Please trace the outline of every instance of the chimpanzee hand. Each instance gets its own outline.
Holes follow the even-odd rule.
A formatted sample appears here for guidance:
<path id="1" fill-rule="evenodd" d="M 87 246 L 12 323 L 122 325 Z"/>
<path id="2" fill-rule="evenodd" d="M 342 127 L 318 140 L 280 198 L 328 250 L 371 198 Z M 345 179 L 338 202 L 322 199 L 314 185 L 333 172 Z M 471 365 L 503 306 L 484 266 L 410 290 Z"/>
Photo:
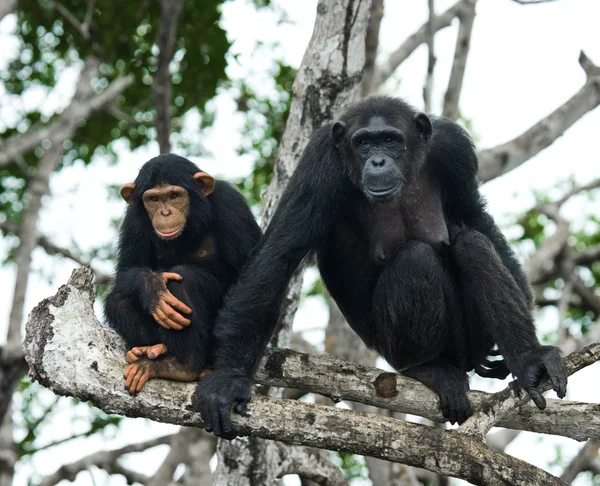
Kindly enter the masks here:
<path id="1" fill-rule="evenodd" d="M 237 437 L 238 432 L 231 423 L 230 410 L 232 403 L 236 412 L 241 412 L 251 400 L 250 392 L 252 381 L 246 374 L 235 369 L 217 369 L 199 382 L 196 394 L 205 428 L 207 432 L 213 432 L 217 436 L 229 440 Z"/>
<path id="2" fill-rule="evenodd" d="M 158 274 L 162 282 L 162 288 L 158 294 L 158 300 L 152 312 L 152 316 L 159 325 L 166 329 L 180 330 L 189 325 L 191 321 L 182 315 L 182 313 L 191 314 L 192 309 L 175 297 L 166 287 L 168 280 L 183 280 L 179 274 L 171 272 L 163 272 Z"/>
<path id="3" fill-rule="evenodd" d="M 552 346 L 540 346 L 540 347 L 520 354 L 516 362 L 512 367 L 512 373 L 517 377 L 517 385 L 525 390 L 540 410 L 546 409 L 546 402 L 538 388 L 544 376 L 548 375 L 553 389 L 561 399 L 566 395 L 567 379 L 567 373 L 562 359 L 558 349 Z"/>

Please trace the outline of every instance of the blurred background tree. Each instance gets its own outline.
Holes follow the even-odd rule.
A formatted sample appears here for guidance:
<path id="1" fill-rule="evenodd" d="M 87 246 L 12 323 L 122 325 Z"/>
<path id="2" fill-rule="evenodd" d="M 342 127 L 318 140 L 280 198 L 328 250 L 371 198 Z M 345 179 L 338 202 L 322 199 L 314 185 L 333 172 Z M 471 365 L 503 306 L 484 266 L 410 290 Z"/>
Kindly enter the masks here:
<path id="1" fill-rule="evenodd" d="M 175 480 L 188 484 L 208 484 L 215 440 L 205 432 L 109 416 L 90 406 L 55 396 L 28 380 L 20 348 L 24 316 L 35 303 L 62 282 L 75 264 L 93 263 L 101 293 L 110 280 L 116 226 L 122 209 L 114 189 L 134 176 L 141 163 L 159 152 L 178 152 L 236 183 L 260 217 L 262 195 L 269 184 L 292 98 L 291 88 L 316 10 L 315 0 L 297 8 L 282 2 L 240 0 L 220 1 L 164 0 L 114 4 L 105 0 L 0 0 L 0 26 L 0 214 L 3 296 L 8 311 L 0 320 L 6 339 L 0 338 L 0 484 L 55 484 L 61 480 L 76 480 L 79 484 L 122 483 L 165 484 Z M 593 0 L 570 3 L 564 0 L 537 6 L 519 5 L 538 2 L 503 0 L 494 6 L 473 0 L 422 2 L 400 6 L 376 0 L 372 1 L 362 96 L 377 92 L 400 95 L 434 113 L 457 119 L 492 148 L 480 151 L 480 172 L 493 212 L 513 241 L 537 294 L 541 339 L 561 346 L 566 353 L 600 338 L 600 222 L 598 216 L 598 150 L 570 131 L 556 145 L 563 145 L 544 159 L 571 171 L 557 170 L 552 184 L 532 194 L 523 183 L 515 196 L 516 179 L 549 178 L 534 158 L 576 124 L 585 135 L 600 118 L 579 120 L 600 104 L 600 70 L 584 55 L 580 58 L 579 87 L 562 82 L 563 104 L 545 101 L 537 91 L 530 65 L 554 66 L 544 83 L 551 90 L 563 73 L 578 70 L 571 51 L 559 51 L 537 22 L 554 22 L 570 8 L 576 9 L 580 24 L 572 27 L 583 32 L 595 28 L 586 20 L 600 14 Z M 310 267 L 304 284 L 304 302 L 295 324 L 295 344 L 367 364 L 384 366 L 351 332 Z M 535 440 L 542 441 L 535 463 L 578 484 L 599 484 L 598 441 L 590 441 L 583 447 L 565 439 L 531 438 L 531 434 L 500 430 L 489 435 L 488 442 L 519 456 Z M 392 485 L 447 484 L 447 478 L 378 460 L 339 453 L 334 458 L 354 484 Z M 526 30 L 534 41 L 520 47 L 531 55 L 524 66 L 509 38 L 503 52 L 492 46 L 499 43 L 489 18 L 514 18 L 511 31 Z M 497 71 L 503 90 L 486 89 L 487 72 L 508 55 L 511 72 Z M 303 29 L 303 43 L 295 51 L 276 37 L 296 27 Z M 393 33 L 406 16 L 413 22 L 402 25 L 402 38 L 392 37 L 397 45 L 383 43 L 386 22 Z M 510 97 L 531 97 L 531 105 L 501 109 Z M 483 67 L 472 59 L 481 48 L 489 50 L 490 63 Z M 489 105 L 490 118 L 474 115 L 473 103 Z M 91 178 L 107 189 L 88 190 L 83 182 Z M 571 158 L 586 158 L 588 170 Z M 157 474 L 149 474 L 148 463 L 157 464 Z M 489 388 L 491 383 L 474 379 L 473 384 Z M 463 102 L 470 87 L 475 101 Z M 517 168 L 519 176 L 500 177 Z M 553 30 L 557 34 L 569 21 L 565 20 Z M 83 211 L 85 224 L 72 215 Z M 509 143 L 489 134 L 498 131 Z M 497 127 L 513 123 L 512 132 Z M 252 44 L 234 50 L 235 42 Z M 568 31 L 557 42 L 565 44 Z"/>

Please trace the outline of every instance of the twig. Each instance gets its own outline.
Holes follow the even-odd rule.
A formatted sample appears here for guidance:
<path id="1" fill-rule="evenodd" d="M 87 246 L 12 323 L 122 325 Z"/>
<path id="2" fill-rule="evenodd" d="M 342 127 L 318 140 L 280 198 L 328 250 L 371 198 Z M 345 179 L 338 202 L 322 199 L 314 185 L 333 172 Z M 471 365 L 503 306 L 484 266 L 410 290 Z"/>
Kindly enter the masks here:
<path id="1" fill-rule="evenodd" d="M 387 81 L 396 70 L 419 46 L 427 41 L 428 21 L 409 37 L 389 56 L 387 60 L 376 68 L 372 84 L 372 91 L 376 91 L 381 85 Z M 466 6 L 471 0 L 459 0 L 458 2 L 441 14 L 434 17 L 433 22 L 433 31 L 437 32 L 449 26 L 454 18 L 461 13 Z"/>
<path id="2" fill-rule="evenodd" d="M 154 99 L 156 114 L 155 124 L 157 132 L 157 136 L 161 153 L 169 153 L 171 149 L 169 138 L 171 127 L 171 113 L 172 83 L 169 65 L 173 56 L 177 36 L 177 26 L 183 5 L 183 0 L 160 0 L 161 12 L 157 42 L 159 49 L 158 63 L 154 81 Z"/>
<path id="3" fill-rule="evenodd" d="M 374 91 L 373 86 L 373 78 L 375 74 L 376 64 L 376 60 L 379 42 L 380 25 L 384 14 L 384 0 L 372 0 L 369 21 L 366 32 L 365 45 L 365 64 L 363 76 L 361 84 L 361 96 L 366 97 Z"/>
<path id="4" fill-rule="evenodd" d="M 476 0 L 469 1 L 464 10 L 459 16 L 460 22 L 456 44 L 453 63 L 446 93 L 444 99 L 443 116 L 453 120 L 457 119 L 459 111 L 459 101 L 463 83 L 470 46 L 472 30 L 475 16 Z"/>
<path id="5" fill-rule="evenodd" d="M 478 155 L 479 161 L 479 175 L 482 182 L 487 182 L 516 168 L 549 146 L 557 139 L 563 135 L 565 131 L 587 113 L 597 107 L 600 103 L 600 67 L 595 66 L 582 50 L 579 61 L 586 74 L 587 80 L 583 87 L 568 101 L 513 140 L 492 148 L 480 151 Z"/>
<path id="6" fill-rule="evenodd" d="M 428 0 L 429 18 L 427 24 L 427 36 L 426 41 L 428 49 L 428 64 L 425 84 L 423 89 L 424 107 L 424 111 L 429 114 L 432 110 L 431 105 L 431 100 L 433 88 L 434 72 L 436 61 L 434 46 L 434 38 L 435 32 L 434 27 L 435 9 L 434 0 Z"/>

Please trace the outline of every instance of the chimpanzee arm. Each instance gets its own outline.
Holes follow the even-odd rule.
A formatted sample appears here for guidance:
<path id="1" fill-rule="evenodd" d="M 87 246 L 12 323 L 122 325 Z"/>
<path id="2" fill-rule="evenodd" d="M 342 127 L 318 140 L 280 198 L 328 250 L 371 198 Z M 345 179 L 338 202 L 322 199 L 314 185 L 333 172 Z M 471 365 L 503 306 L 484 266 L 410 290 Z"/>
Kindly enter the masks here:
<path id="1" fill-rule="evenodd" d="M 325 239 L 332 223 L 342 188 L 343 172 L 341 161 L 337 160 L 330 137 L 330 126 L 320 129 L 310 141 L 295 172 L 284 193 L 272 220 L 264 236 L 236 284 L 230 291 L 214 326 L 214 334 L 216 342 L 216 370 L 201 382 L 198 389 L 198 400 L 206 429 L 220 436 L 232 438 L 238 433 L 233 429 L 229 416 L 229 410 L 232 402 L 239 411 L 250 399 L 251 378 L 274 330 L 283 298 L 292 274 L 306 255 L 317 248 Z"/>
<path id="2" fill-rule="evenodd" d="M 470 136 L 461 126 L 449 120 L 441 119 L 434 119 L 433 124 L 434 133 L 430 153 L 434 163 L 442 167 L 443 173 L 444 207 L 446 215 L 450 220 L 450 224 L 475 229 L 488 237 L 494 245 L 504 264 L 509 270 L 525 297 L 529 306 L 533 306 L 533 296 L 529 285 L 520 265 L 507 241 L 487 211 L 485 199 L 480 195 L 477 177 L 478 163 L 474 144 Z"/>
<path id="3" fill-rule="evenodd" d="M 152 249 L 149 242 L 143 235 L 143 230 L 136 221 L 144 221 L 148 219 L 146 214 L 136 214 L 134 209 L 130 207 L 125 217 L 119 233 L 116 273 L 112 291 L 136 298 L 144 310 L 150 312 L 155 304 L 159 291 L 163 286 L 160 278 L 152 270 Z"/>

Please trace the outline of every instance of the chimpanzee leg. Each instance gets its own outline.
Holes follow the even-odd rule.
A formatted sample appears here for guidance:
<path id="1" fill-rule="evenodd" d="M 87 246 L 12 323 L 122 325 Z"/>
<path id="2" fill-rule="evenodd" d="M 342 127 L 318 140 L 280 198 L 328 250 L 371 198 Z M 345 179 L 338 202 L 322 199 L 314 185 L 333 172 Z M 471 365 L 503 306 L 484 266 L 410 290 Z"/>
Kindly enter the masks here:
<path id="1" fill-rule="evenodd" d="M 105 303 L 105 317 L 108 324 L 118 332 L 124 339 L 129 349 L 138 346 L 147 346 L 154 345 L 161 342 L 161 338 L 158 331 L 160 327 L 150 315 L 143 311 L 141 307 L 133 297 L 127 296 L 117 290 L 115 290 L 108 294 Z"/>
<path id="2" fill-rule="evenodd" d="M 464 422 L 472 413 L 472 410 L 467 395 L 469 388 L 469 383 L 467 374 L 459 368 L 445 363 L 440 360 L 430 363 L 418 366 L 403 371 L 402 374 L 420 381 L 439 395 L 441 408 L 443 414 L 452 424 Z"/>
<path id="3" fill-rule="evenodd" d="M 169 280 L 166 287 L 174 296 L 192 309 L 192 314 L 185 316 L 191 320 L 190 325 L 181 330 L 168 330 L 159 326 L 158 332 L 161 336 L 161 341 L 167 346 L 168 350 L 177 360 L 181 364 L 196 372 L 203 370 L 212 362 L 212 325 L 222 301 L 224 290 L 215 277 L 205 270 L 190 266 L 177 266 L 168 270 L 183 276 L 181 281 Z"/>
<path id="4" fill-rule="evenodd" d="M 422 242 L 410 241 L 406 245 L 382 272 L 374 292 L 373 311 L 377 328 L 379 351 L 396 369 L 406 369 L 401 373 L 419 380 L 439 395 L 444 416 L 454 423 L 464 421 L 471 412 L 466 393 L 469 389 L 468 378 L 465 372 L 453 364 L 455 354 L 460 352 L 464 344 L 461 340 L 464 334 L 459 307 L 456 302 L 454 289 L 442 259 L 431 246 Z"/>
<path id="5" fill-rule="evenodd" d="M 441 355 L 448 333 L 448 319 L 444 296 L 444 290 L 446 275 L 440 258 L 429 244 L 416 241 L 409 241 L 383 270 L 380 275 L 373 294 L 373 315 L 376 327 L 378 349 L 382 356 L 398 369 L 414 366 L 432 361 Z"/>
<path id="6" fill-rule="evenodd" d="M 517 283 L 501 259 L 490 240 L 483 234 L 475 230 L 462 230 L 452 241 L 450 250 L 453 262 L 457 269 L 456 274 L 461 296 L 468 312 L 468 326 L 473 345 L 479 343 L 483 349 L 473 349 L 472 351 L 482 357 L 487 352 L 490 344 L 496 342 L 509 366 L 520 354 L 539 347 L 535 332 L 535 326 L 532 311 Z"/>

